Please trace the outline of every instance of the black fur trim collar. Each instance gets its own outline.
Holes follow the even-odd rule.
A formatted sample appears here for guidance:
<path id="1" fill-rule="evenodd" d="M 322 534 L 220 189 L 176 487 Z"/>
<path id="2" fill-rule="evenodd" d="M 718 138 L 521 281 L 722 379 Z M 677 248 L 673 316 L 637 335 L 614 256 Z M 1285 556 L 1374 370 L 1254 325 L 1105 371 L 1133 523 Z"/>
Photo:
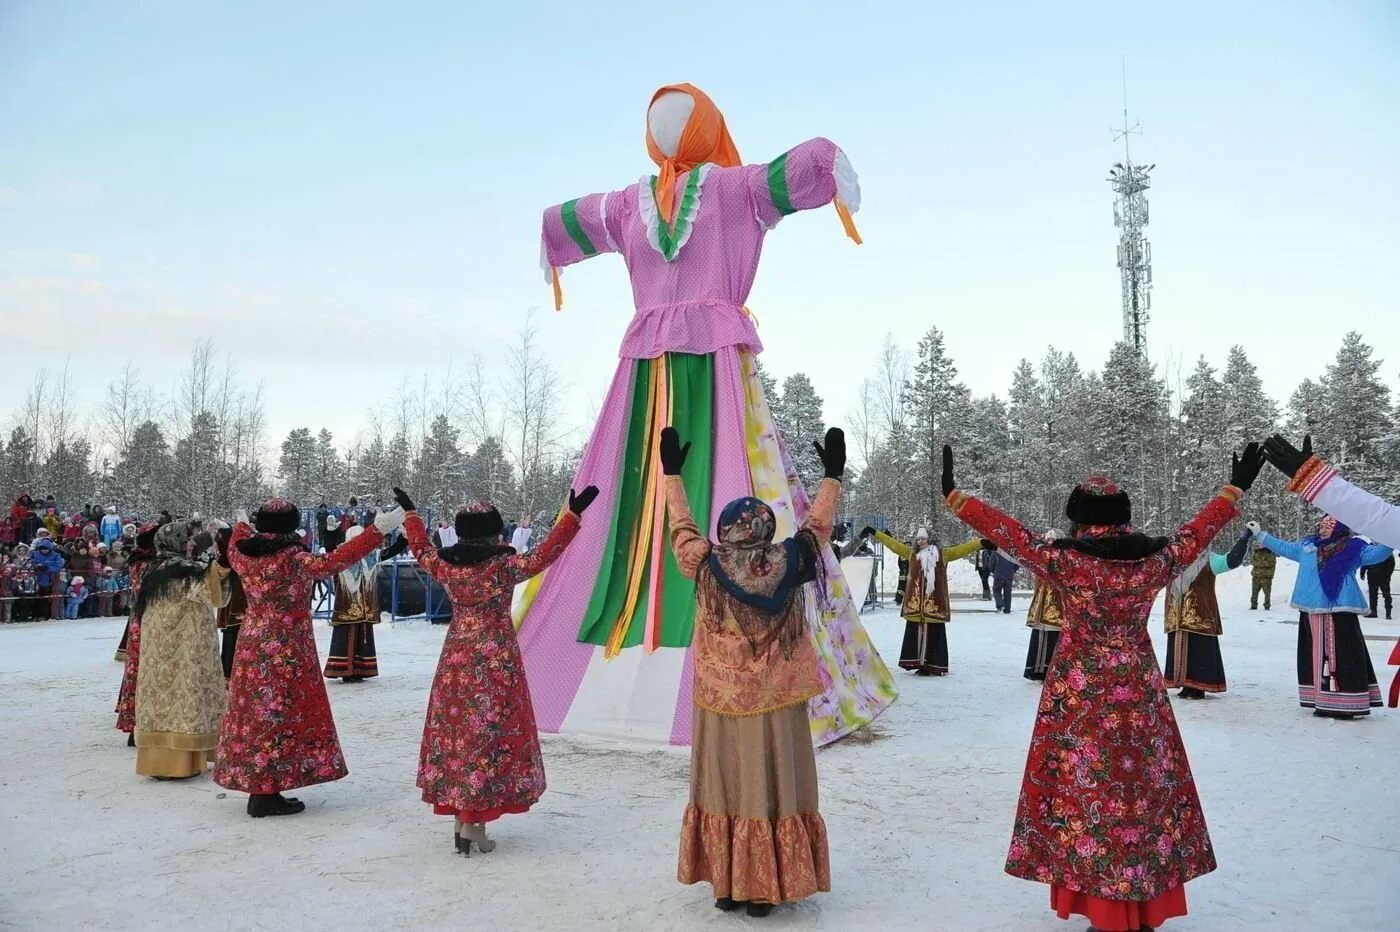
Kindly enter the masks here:
<path id="1" fill-rule="evenodd" d="M 1060 549 L 1072 549 L 1091 557 L 1104 560 L 1131 561 L 1145 559 L 1165 548 L 1170 542 L 1169 538 L 1148 536 L 1137 532 L 1132 533 L 1090 537 L 1069 537 L 1056 539 L 1051 546 Z"/>
<path id="2" fill-rule="evenodd" d="M 306 548 L 302 538 L 296 532 L 286 534 L 262 534 L 242 539 L 236 544 L 236 548 L 242 555 L 252 558 L 257 558 L 271 555 L 292 547 Z"/>
<path id="3" fill-rule="evenodd" d="M 190 580 L 203 579 L 209 564 L 180 557 L 169 556 L 155 560 L 142 578 L 140 592 L 132 613 L 139 617 L 151 601 L 161 599 Z"/>
<path id="4" fill-rule="evenodd" d="M 438 549 L 438 555 L 443 561 L 453 566 L 474 566 L 497 557 L 511 555 L 517 553 L 512 547 L 498 544 L 477 544 L 460 541 L 455 545 Z"/>

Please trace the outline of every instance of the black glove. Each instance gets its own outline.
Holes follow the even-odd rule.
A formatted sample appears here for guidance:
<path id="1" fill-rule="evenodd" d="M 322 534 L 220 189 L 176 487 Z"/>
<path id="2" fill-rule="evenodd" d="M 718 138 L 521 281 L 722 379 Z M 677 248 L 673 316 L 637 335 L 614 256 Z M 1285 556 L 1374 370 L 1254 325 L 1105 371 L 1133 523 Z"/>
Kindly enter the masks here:
<path id="1" fill-rule="evenodd" d="M 577 493 L 570 489 L 569 502 L 569 510 L 576 516 L 581 516 L 585 510 L 589 507 L 599 494 L 599 489 L 595 486 L 591 485 Z"/>
<path id="2" fill-rule="evenodd" d="M 988 551 L 996 551 L 998 548 L 992 541 L 984 539 L 981 542 L 981 549 Z"/>
<path id="3" fill-rule="evenodd" d="M 1305 435 L 1302 449 L 1298 450 L 1280 434 L 1276 434 L 1264 441 L 1263 454 L 1269 462 L 1292 479 L 1304 464 L 1313 454 L 1310 435 Z"/>
<path id="4" fill-rule="evenodd" d="M 387 562 L 392 560 L 407 550 L 408 546 L 408 541 L 406 535 L 398 534 L 392 543 L 382 548 L 379 553 L 378 560 L 381 562 Z"/>
<path id="5" fill-rule="evenodd" d="M 1233 569 L 1241 565 L 1247 550 L 1248 544 L 1252 534 L 1248 529 L 1245 532 L 1226 555 L 1226 560 L 1228 568 Z"/>
<path id="6" fill-rule="evenodd" d="M 950 445 L 945 444 L 943 448 L 942 481 L 942 490 L 945 498 L 953 492 L 956 488 L 953 465 L 953 452 Z"/>
<path id="7" fill-rule="evenodd" d="M 665 427 L 661 435 L 659 449 L 663 472 L 666 476 L 676 476 L 680 474 L 691 447 L 690 441 L 681 446 L 678 432 L 672 427 Z"/>
<path id="8" fill-rule="evenodd" d="M 847 456 L 844 433 L 841 429 L 833 427 L 826 432 L 824 446 L 822 442 L 814 442 L 813 446 L 825 470 L 824 477 L 841 481 L 843 476 Z"/>
<path id="9" fill-rule="evenodd" d="M 866 526 L 860 531 L 860 536 L 862 539 L 872 537 L 877 533 L 876 529 L 871 526 Z"/>
<path id="10" fill-rule="evenodd" d="M 1246 446 L 1242 456 L 1232 453 L 1232 466 L 1230 483 L 1243 491 L 1247 491 L 1258 476 L 1264 462 L 1258 443 L 1252 442 Z"/>
<path id="11" fill-rule="evenodd" d="M 416 511 L 415 505 L 407 493 L 402 489 L 398 487 L 394 487 L 393 492 L 396 503 L 406 512 Z"/>

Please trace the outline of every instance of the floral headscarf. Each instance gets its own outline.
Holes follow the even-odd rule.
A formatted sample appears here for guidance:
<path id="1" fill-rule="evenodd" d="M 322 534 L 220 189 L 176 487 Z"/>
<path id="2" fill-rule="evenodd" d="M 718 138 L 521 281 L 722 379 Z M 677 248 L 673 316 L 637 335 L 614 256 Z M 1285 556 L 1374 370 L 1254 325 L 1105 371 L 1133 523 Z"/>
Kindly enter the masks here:
<path id="1" fill-rule="evenodd" d="M 805 631 L 804 601 L 801 595 L 801 584 L 818 579 L 824 572 L 818 542 L 811 530 L 800 530 L 796 536 L 775 544 L 776 518 L 770 506 L 756 498 L 746 497 L 731 501 L 720 514 L 716 533 L 719 543 L 712 548 L 697 586 L 701 606 L 712 627 L 722 625 L 725 607 L 732 614 L 756 656 L 776 642 L 787 658 Z"/>
<path id="2" fill-rule="evenodd" d="M 1318 526 L 1318 534 L 1307 537 L 1303 542 L 1316 548 L 1319 580 L 1323 590 L 1329 600 L 1336 601 L 1344 581 L 1354 568 L 1365 545 L 1362 540 L 1353 536 L 1349 527 L 1331 515 L 1322 518 Z"/>

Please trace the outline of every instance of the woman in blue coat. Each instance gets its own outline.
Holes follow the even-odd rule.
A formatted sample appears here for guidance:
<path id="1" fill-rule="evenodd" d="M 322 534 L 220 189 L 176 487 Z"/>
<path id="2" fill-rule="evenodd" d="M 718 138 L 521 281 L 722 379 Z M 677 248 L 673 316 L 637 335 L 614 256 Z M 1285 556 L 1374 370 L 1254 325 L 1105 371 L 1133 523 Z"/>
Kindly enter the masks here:
<path id="1" fill-rule="evenodd" d="M 1291 605 L 1300 611 L 1297 663 L 1300 706 L 1314 708 L 1314 715 L 1346 719 L 1369 714 L 1371 707 L 1381 707 L 1380 690 L 1357 616 L 1370 608 L 1356 580 L 1356 569 L 1384 561 L 1392 552 L 1390 547 L 1366 542 L 1335 518 L 1327 515 L 1319 524 L 1318 533 L 1295 542 L 1282 540 L 1260 530 L 1256 521 L 1247 524 L 1260 544 L 1282 557 L 1299 563 Z"/>

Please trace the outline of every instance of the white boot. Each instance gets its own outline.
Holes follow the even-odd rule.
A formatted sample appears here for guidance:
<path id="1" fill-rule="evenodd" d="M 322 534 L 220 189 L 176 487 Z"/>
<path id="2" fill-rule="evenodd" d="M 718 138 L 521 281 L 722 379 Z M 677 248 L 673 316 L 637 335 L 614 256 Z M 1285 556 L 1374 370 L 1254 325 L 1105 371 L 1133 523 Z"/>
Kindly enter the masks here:
<path id="1" fill-rule="evenodd" d="M 483 823 L 462 823 L 460 834 L 465 847 L 475 844 L 482 853 L 491 853 L 496 847 L 496 842 L 488 837 Z"/>

